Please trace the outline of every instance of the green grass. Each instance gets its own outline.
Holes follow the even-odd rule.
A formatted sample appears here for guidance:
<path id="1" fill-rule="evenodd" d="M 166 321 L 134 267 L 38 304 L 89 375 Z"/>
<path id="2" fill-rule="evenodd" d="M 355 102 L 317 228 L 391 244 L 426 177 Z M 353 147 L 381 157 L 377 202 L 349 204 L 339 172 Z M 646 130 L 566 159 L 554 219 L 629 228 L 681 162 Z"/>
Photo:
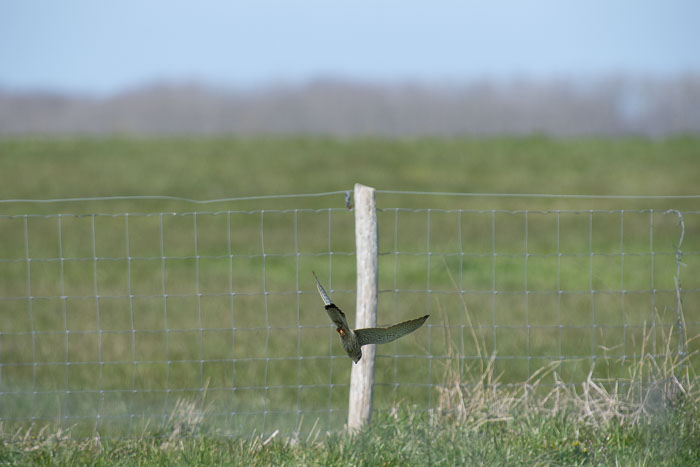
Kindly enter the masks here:
<path id="1" fill-rule="evenodd" d="M 651 417 L 643 424 L 629 425 L 612 422 L 600 427 L 581 426 L 565 416 L 522 416 L 508 421 L 489 424 L 476 430 L 455 426 L 441 426 L 430 422 L 426 416 L 404 411 L 393 416 L 385 415 L 376 418 L 371 428 L 353 437 L 338 433 L 313 439 L 271 439 L 254 436 L 233 440 L 201 436 L 174 441 L 162 440 L 90 440 L 76 441 L 58 438 L 40 443 L 20 441 L 0 446 L 0 461 L 5 465 L 225 465 L 371 465 L 630 465 L 649 464 L 663 466 L 697 465 L 700 460 L 700 428 L 697 409 L 691 414 L 680 410 Z"/>
<path id="2" fill-rule="evenodd" d="M 2 414 L 6 436 L 25 426 L 33 416 L 32 436 L 47 425 L 52 433 L 72 426 L 71 437 L 89 436 L 96 428 L 105 438 L 160 432 L 183 401 L 200 401 L 207 414 L 203 429 L 228 437 L 280 431 L 280 438 L 292 436 L 302 420 L 306 432 L 317 418 L 321 432 L 342 430 L 346 417 L 350 364 L 320 306 L 309 271 L 315 270 L 353 322 L 355 275 L 353 212 L 346 210 L 342 193 L 325 197 L 238 201 L 203 205 L 161 200 L 128 200 L 46 204 L 0 203 L 0 315 Z M 467 381 L 482 374 L 484 365 L 493 355 L 492 383 L 522 383 L 555 360 L 558 366 L 539 387 L 545 394 L 560 383 L 582 385 L 590 377 L 608 391 L 616 380 L 633 381 L 636 364 L 650 354 L 662 359 L 687 337 L 688 367 L 697 372 L 700 325 L 700 217 L 697 200 L 638 200 L 421 196 L 379 193 L 379 322 L 391 323 L 430 312 L 429 325 L 407 338 L 378 349 L 375 404 L 380 414 L 397 407 L 416 407 L 417 424 L 431 430 L 429 421 L 420 421 L 422 411 L 438 407 L 445 381 Z M 537 137 L 520 139 L 392 141 L 380 140 L 337 141 L 324 139 L 0 140 L 0 199 L 37 199 L 124 195 L 165 195 L 199 199 L 351 190 L 356 181 L 384 190 L 463 192 L 587 194 L 696 194 L 700 139 L 691 136 L 657 141 L 641 139 L 558 141 Z M 235 448 L 295 464 L 304 453 L 326 450 L 333 437 L 312 443 L 258 446 L 252 441 L 187 440 L 187 455 L 209 445 L 222 446 L 217 455 L 242 455 Z M 556 451 L 577 452 L 569 435 L 547 438 L 556 448 L 531 449 L 529 459 L 566 464 L 595 459 L 611 462 L 618 453 L 607 444 L 601 457 L 553 457 Z M 379 417 L 371 437 L 337 442 L 343 457 L 314 457 L 319 464 L 347 458 L 352 443 L 387 444 L 388 453 L 405 448 L 386 439 L 396 419 Z M 448 426 L 439 436 L 458 437 L 468 449 L 452 458 L 458 463 L 468 451 L 491 448 L 486 440 L 500 424 L 481 427 Z M 663 213 L 669 207 L 685 212 L 681 277 L 686 337 L 676 333 L 676 248 L 681 234 L 677 215 Z M 159 441 L 133 448 L 142 455 L 169 456 L 186 463 L 178 451 L 159 451 Z M 517 416 L 502 426 L 518 440 L 533 428 Z M 130 450 L 130 440 L 105 443 L 101 457 Z M 625 435 L 652 436 L 637 421 L 621 428 Z M 420 447 L 422 461 L 447 450 Z M 640 445 L 635 454 L 661 457 L 662 450 L 645 452 Z M 526 456 L 523 445 L 510 443 L 518 456 Z M 542 416 L 543 431 L 557 432 Z M 493 463 L 506 463 L 510 457 L 495 457 Z M 402 462 L 398 452 L 386 462 Z M 464 358 L 452 369 L 455 354 Z"/>
<path id="3" fill-rule="evenodd" d="M 285 435 L 276 430 L 270 434 L 251 433 L 233 437 L 215 429 L 206 421 L 209 414 L 203 397 L 196 401 L 179 400 L 163 427 L 157 430 L 147 429 L 126 438 L 92 436 L 75 439 L 73 431 L 45 425 L 37 432 L 30 427 L 9 432 L 1 426 L 0 462 L 4 465 L 53 465 L 58 464 L 113 465 L 175 465 L 426 465 L 437 464 L 460 465 L 598 465 L 621 464 L 696 465 L 700 459 L 700 386 L 684 359 L 679 359 L 667 345 L 664 358 L 659 361 L 648 354 L 635 364 L 626 391 L 608 391 L 603 383 L 590 378 L 576 389 L 560 383 L 550 390 L 543 384 L 555 370 L 555 365 L 535 375 L 526 386 L 498 386 L 492 358 L 488 363 L 465 376 L 460 374 L 460 359 L 454 358 L 445 365 L 437 404 L 431 410 L 400 403 L 388 410 L 377 410 L 369 426 L 353 434 L 337 430 L 327 432 L 320 428 L 319 421 L 301 421 L 294 432 Z"/>
<path id="4" fill-rule="evenodd" d="M 0 157 L 3 167 L 0 177 L 0 198 L 52 198 L 129 195 L 168 195 L 199 199 L 214 199 L 237 196 L 325 192 L 350 189 L 357 182 L 387 190 L 495 193 L 616 194 L 659 194 L 670 195 L 696 193 L 696 170 L 700 153 L 698 137 L 684 137 L 655 141 L 643 139 L 559 141 L 538 137 L 474 140 L 452 140 L 430 139 L 395 141 L 373 139 L 341 141 L 326 139 L 181 139 L 138 140 L 120 139 L 66 139 L 60 140 L 20 139 L 0 141 Z M 173 203 L 138 202 L 109 204 L 118 212 L 147 210 L 172 207 Z M 251 204 L 255 206 L 274 207 L 327 207 L 328 200 L 295 200 Z M 394 198 L 390 198 L 386 205 L 435 206 L 434 198 Z M 489 209 L 504 204 L 498 200 L 478 200 L 470 206 Z M 438 199 L 441 207 L 470 207 L 466 201 Z M 23 213 L 37 206 L 4 206 L 3 210 Z M 645 207 L 678 206 L 679 202 L 662 202 L 652 206 L 645 202 Z M 534 209 L 536 201 L 526 200 L 518 205 Z M 334 206 L 342 206 L 342 196 L 338 196 Z M 540 203 L 561 206 L 562 201 Z M 616 208 L 629 203 L 615 201 Z M 97 204 L 93 203 L 86 210 L 90 213 Z M 564 201 L 570 208 L 577 203 Z"/>

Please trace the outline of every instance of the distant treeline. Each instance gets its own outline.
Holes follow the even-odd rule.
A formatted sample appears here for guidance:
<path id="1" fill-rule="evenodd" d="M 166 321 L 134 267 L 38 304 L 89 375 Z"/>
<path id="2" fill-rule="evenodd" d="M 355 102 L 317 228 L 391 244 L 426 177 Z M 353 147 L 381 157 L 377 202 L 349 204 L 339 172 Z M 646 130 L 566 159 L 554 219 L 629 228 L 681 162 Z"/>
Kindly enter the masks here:
<path id="1" fill-rule="evenodd" d="M 378 136 L 382 137 L 512 135 L 540 133 L 556 137 L 645 135 L 653 137 L 700 132 L 700 73 L 670 77 L 652 77 L 620 75 L 594 79 L 532 79 L 482 80 L 463 83 L 371 83 L 338 79 L 321 79 L 298 85 L 272 85 L 244 90 L 194 83 L 154 83 L 106 97 L 94 97 L 42 92 L 11 92 L 0 87 L 0 135 L 43 134 L 115 134 L 148 135 L 188 134 L 275 135 Z"/>

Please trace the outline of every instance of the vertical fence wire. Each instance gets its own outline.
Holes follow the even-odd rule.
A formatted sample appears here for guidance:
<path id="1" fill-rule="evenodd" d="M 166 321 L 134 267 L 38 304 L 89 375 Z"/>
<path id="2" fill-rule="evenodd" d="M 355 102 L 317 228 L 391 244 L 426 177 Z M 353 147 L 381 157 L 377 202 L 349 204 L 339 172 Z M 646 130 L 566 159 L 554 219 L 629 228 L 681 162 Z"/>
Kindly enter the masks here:
<path id="1" fill-rule="evenodd" d="M 161 421 L 161 429 L 165 428 L 168 416 L 170 389 L 171 360 L 169 351 L 170 335 L 170 330 L 168 316 L 168 297 L 166 287 L 166 259 L 164 245 L 163 213 L 160 213 L 158 220 L 158 246 L 160 257 L 160 287 L 162 298 L 163 326 L 164 334 L 164 354 L 166 363 L 165 368 L 164 384 L 165 392 L 162 408 Z"/>
<path id="2" fill-rule="evenodd" d="M 492 346 L 492 354 L 496 355 L 498 346 L 497 331 L 497 320 L 496 316 L 497 304 L 496 299 L 498 292 L 496 282 L 496 263 L 497 259 L 496 246 L 496 211 L 491 209 L 491 288 L 491 323 L 493 339 Z"/>
<path id="3" fill-rule="evenodd" d="M 98 265 L 97 250 L 95 230 L 95 217 L 94 214 L 90 216 L 90 239 L 92 258 L 92 285 L 94 297 L 95 313 L 97 336 L 97 354 L 98 368 L 97 383 L 98 397 L 95 421 L 95 430 L 101 429 L 100 425 L 103 407 L 104 398 L 103 379 L 103 367 L 104 369 L 102 334 L 99 292 L 97 275 Z"/>
<path id="4" fill-rule="evenodd" d="M 399 218 L 399 211 L 394 209 L 393 224 L 393 246 L 391 252 L 393 256 L 392 292 L 392 322 L 399 322 L 398 315 L 398 270 L 399 248 L 398 244 Z M 395 400 L 397 396 L 399 383 L 398 382 L 399 366 L 399 361 L 396 357 L 398 345 L 396 341 L 392 344 L 394 357 L 392 359 L 392 396 Z"/>
<path id="5" fill-rule="evenodd" d="M 35 405 L 35 401 L 37 389 L 37 365 L 36 342 L 36 331 L 34 322 L 33 307 L 33 302 L 31 284 L 31 261 L 29 249 L 28 217 L 24 215 L 24 237 L 27 277 L 26 275 L 27 287 L 28 310 L 30 325 L 30 330 L 32 338 L 32 383 L 31 388 L 33 396 L 32 399 L 32 405 Z M 2 383 L 2 368 L 0 365 L 0 383 Z M 0 352 L 2 352 L 2 347 L 0 347 Z"/>
<path id="6" fill-rule="evenodd" d="M 620 210 L 619 216 L 620 218 L 619 230 L 620 272 L 620 286 L 619 284 L 621 306 L 620 304 L 620 313 L 623 333 L 622 338 L 622 360 L 623 366 L 627 355 L 626 347 L 627 339 L 627 325 L 625 313 L 625 294 L 626 294 L 624 281 L 625 273 L 625 260 L 624 237 L 624 210 Z"/>
<path id="7" fill-rule="evenodd" d="M 527 378 L 530 379 L 532 375 L 530 341 L 531 337 L 530 304 L 530 295 L 528 285 L 528 263 L 530 255 L 528 246 L 529 232 L 528 213 L 524 212 L 524 268 L 523 285 L 525 293 L 524 302 L 525 323 L 526 329 L 525 348 L 525 352 L 527 356 Z"/>
<path id="8" fill-rule="evenodd" d="M 432 301 L 431 278 L 432 257 L 430 240 L 431 226 L 431 209 L 426 209 L 426 257 L 427 261 L 426 280 L 426 314 L 430 314 Z M 433 361 L 429 358 L 427 363 L 428 367 L 427 382 L 429 387 L 432 383 L 432 365 Z M 430 323 L 427 323 L 428 332 L 427 335 L 427 354 L 431 356 L 431 340 Z M 432 395 L 432 391 L 429 391 L 427 403 L 429 410 L 433 408 Z"/>
<path id="9" fill-rule="evenodd" d="M 650 268 L 650 276 L 649 274 L 651 295 L 650 300 L 650 316 L 649 320 L 651 329 L 651 339 L 652 343 L 651 350 L 652 354 L 657 354 L 656 343 L 657 338 L 656 321 L 656 292 L 654 282 L 655 258 L 653 230 L 654 224 L 654 212 L 650 210 L 649 215 L 649 246 Z"/>
<path id="10" fill-rule="evenodd" d="M 136 394 L 137 366 L 136 339 L 136 329 L 134 321 L 134 295 L 132 292 L 132 261 L 129 238 L 129 217 L 128 212 L 124 217 L 125 254 L 127 269 L 127 290 L 129 318 L 130 345 L 131 353 L 131 390 L 132 394 Z M 134 406 L 134 397 L 129 398 L 129 428 L 128 432 L 129 436 L 133 436 L 134 432 L 134 419 L 137 415 Z"/>
<path id="11" fill-rule="evenodd" d="M 591 333 L 590 346 L 590 355 L 594 357 L 596 355 L 597 343 L 596 345 L 597 325 L 595 303 L 595 293 L 593 281 L 594 262 L 593 243 L 593 212 L 591 209 L 588 213 L 588 253 L 589 259 L 588 280 L 588 284 L 590 308 L 590 322 L 593 332 Z M 591 358 L 591 372 L 595 364 L 595 358 Z"/>
<path id="12" fill-rule="evenodd" d="M 683 359 L 687 354 L 687 342 L 684 319 L 682 312 L 682 306 L 681 271 L 683 264 L 683 254 L 682 245 L 684 240 L 686 227 L 683 213 L 677 210 L 669 210 L 665 213 L 672 213 L 678 216 L 678 222 L 681 232 L 675 249 L 676 273 L 674 278 L 675 294 L 676 302 L 675 306 L 676 314 L 676 324 L 678 331 L 678 344 L 677 351 L 680 358 Z M 682 366 L 679 370 L 681 372 Z"/>
<path id="13" fill-rule="evenodd" d="M 230 319 L 231 335 L 231 356 L 235 355 L 236 331 L 237 320 L 235 318 L 235 295 L 233 281 L 233 266 L 234 257 L 231 242 L 231 237 L 232 233 L 231 226 L 231 212 L 226 212 L 226 251 L 228 258 L 228 292 L 229 300 L 228 307 Z M 235 358 L 231 358 L 230 400 L 230 404 L 228 410 L 229 414 L 227 418 L 227 426 L 232 427 L 234 426 L 236 411 L 235 399 L 236 395 L 236 362 Z"/>
<path id="14" fill-rule="evenodd" d="M 300 271 L 299 229 L 298 214 L 300 213 L 295 208 L 294 212 L 293 225 L 294 251 L 295 259 L 295 286 L 297 291 L 296 298 L 296 359 L 297 363 L 296 368 L 296 382 L 297 388 L 295 406 L 295 426 L 299 427 L 302 421 L 303 414 L 301 408 L 302 382 L 302 344 L 301 331 L 302 327 L 301 318 L 301 306 Z"/>
<path id="15" fill-rule="evenodd" d="M 331 335 L 331 338 L 329 348 L 329 375 L 328 379 L 329 383 L 328 392 L 328 398 L 327 402 L 329 409 L 327 416 L 327 425 L 331 425 L 331 419 L 333 415 L 332 411 L 333 391 L 334 362 L 333 357 L 333 344 L 338 344 L 334 340 L 334 336 Z M 332 211 L 328 210 L 327 227 L 327 234 L 328 274 L 328 280 L 329 286 L 333 291 L 333 264 L 332 231 Z"/>
<path id="16" fill-rule="evenodd" d="M 267 276 L 267 257 L 265 247 L 264 220 L 265 210 L 260 212 L 260 235 L 262 262 L 262 280 L 265 322 L 265 359 L 263 383 L 264 396 L 263 399 L 263 413 L 262 432 L 266 434 L 266 425 L 268 413 L 268 406 L 267 408 L 268 398 L 269 354 L 270 330 L 270 325 L 268 301 Z"/>
<path id="17" fill-rule="evenodd" d="M 198 250 L 198 240 L 197 217 L 196 211 L 192 216 L 193 224 L 193 238 L 194 260 L 195 269 L 194 273 L 195 279 L 195 293 L 196 309 L 198 333 L 198 349 L 199 371 L 199 386 L 200 394 L 205 391 L 204 374 L 203 343 L 202 307 L 201 304 L 201 300 L 202 296 L 200 286 L 200 258 Z"/>

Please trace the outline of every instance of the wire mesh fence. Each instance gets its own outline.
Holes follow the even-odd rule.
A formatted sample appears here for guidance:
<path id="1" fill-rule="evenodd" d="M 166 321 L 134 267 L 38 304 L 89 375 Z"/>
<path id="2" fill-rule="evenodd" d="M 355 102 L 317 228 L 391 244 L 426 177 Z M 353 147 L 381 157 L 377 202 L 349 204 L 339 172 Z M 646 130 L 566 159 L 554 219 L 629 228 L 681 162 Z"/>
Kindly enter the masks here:
<path id="1" fill-rule="evenodd" d="M 351 360 L 344 354 L 315 290 L 311 273 L 314 269 L 353 325 L 355 269 L 353 212 L 343 206 L 314 209 L 277 209 L 101 214 L 38 214 L 0 215 L 0 419 L 4 427 L 55 425 L 74 428 L 76 435 L 132 436 L 203 424 L 220 435 L 341 429 L 346 423 Z M 578 384 L 590 376 L 611 381 L 623 381 L 642 352 L 663 357 L 671 343 L 674 352 L 685 355 L 697 350 L 698 342 L 686 339 L 699 334 L 700 210 L 616 209 L 537 210 L 408 208 L 379 206 L 379 324 L 393 323 L 430 313 L 428 325 L 411 335 L 376 349 L 375 409 L 384 410 L 400 404 L 432 410 L 439 405 L 436 391 L 446 383 L 447 366 L 456 363 L 461 381 L 492 357 L 501 385 L 522 384 L 553 361 L 560 384 Z"/>

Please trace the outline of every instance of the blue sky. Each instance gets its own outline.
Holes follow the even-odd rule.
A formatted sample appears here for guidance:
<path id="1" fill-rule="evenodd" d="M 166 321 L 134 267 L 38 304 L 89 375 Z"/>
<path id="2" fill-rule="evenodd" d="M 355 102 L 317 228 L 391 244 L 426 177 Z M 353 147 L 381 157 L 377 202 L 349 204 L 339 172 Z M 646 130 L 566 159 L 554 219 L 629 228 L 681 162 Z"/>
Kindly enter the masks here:
<path id="1" fill-rule="evenodd" d="M 324 75 L 374 81 L 418 80 L 425 81 L 458 81 L 486 77 L 507 78 L 514 75 L 535 77 L 566 76 L 590 76 L 619 72 L 666 74 L 700 71 L 700 0 L 590 0 L 464 1 L 334 0 L 185 1 L 171 0 L 125 1 L 67 0 L 0 0 L 0 87 L 13 90 L 43 89 L 75 92 L 110 93 L 156 80 L 199 80 L 213 84 L 242 87 L 279 82 L 301 82 Z"/>

